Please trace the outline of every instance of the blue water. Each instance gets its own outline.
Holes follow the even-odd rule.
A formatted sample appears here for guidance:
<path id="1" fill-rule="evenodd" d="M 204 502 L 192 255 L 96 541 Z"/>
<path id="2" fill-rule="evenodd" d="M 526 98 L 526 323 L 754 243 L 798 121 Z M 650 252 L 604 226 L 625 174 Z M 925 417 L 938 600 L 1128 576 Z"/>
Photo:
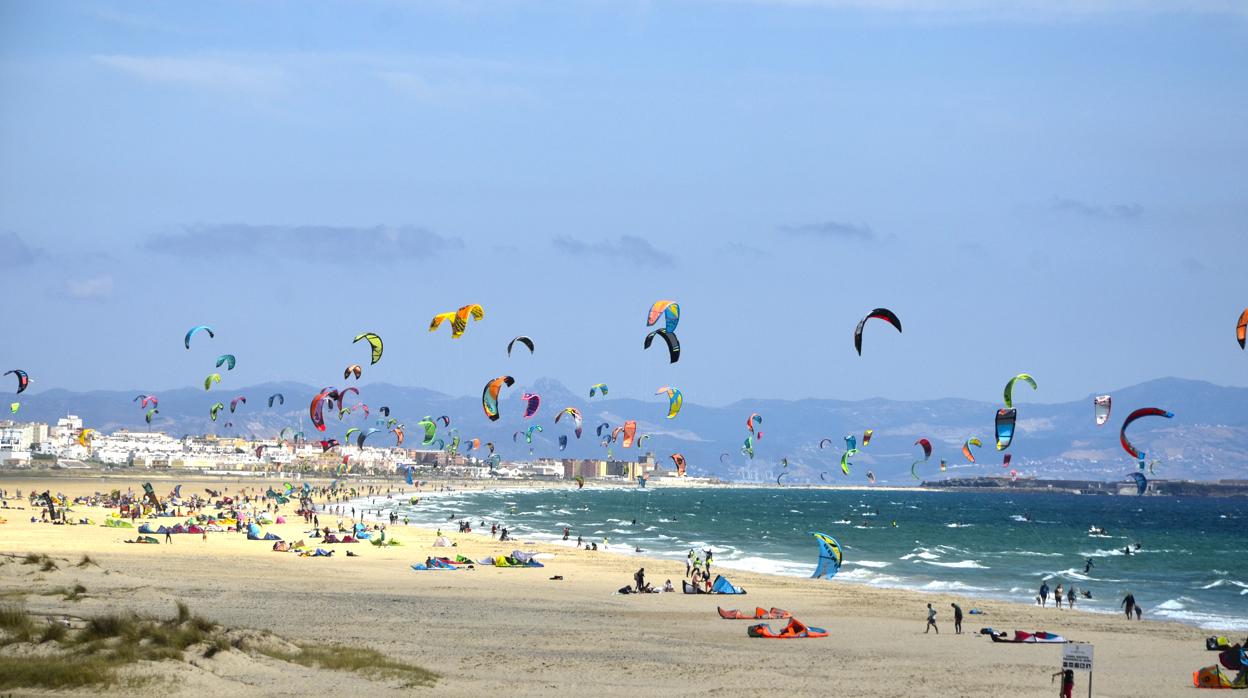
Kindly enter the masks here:
<path id="1" fill-rule="evenodd" d="M 1127 590 L 1133 592 L 1147 617 L 1228 630 L 1248 630 L 1248 511 L 1242 499 L 1194 499 L 1078 496 L 1074 495 L 820 490 L 792 488 L 727 489 L 721 488 L 588 489 L 580 490 L 513 490 L 425 495 L 415 507 L 376 499 L 377 506 L 391 505 L 414 522 L 454 531 L 449 514 L 506 525 L 519 540 L 560 541 L 563 526 L 601 546 L 605 537 L 610 550 L 683 560 L 689 548 L 713 548 L 715 567 L 804 576 L 812 574 L 818 547 L 808 531 L 823 531 L 838 539 L 844 550 L 844 565 L 835 581 L 1033 602 L 1041 582 L 1092 591 L 1093 600 L 1078 598 L 1076 609 L 1114 613 Z M 1109 537 L 1089 537 L 1091 524 L 1108 530 Z M 1138 542 L 1142 547 L 1129 557 L 1122 550 Z M 1095 566 L 1084 575 L 1088 557 Z"/>

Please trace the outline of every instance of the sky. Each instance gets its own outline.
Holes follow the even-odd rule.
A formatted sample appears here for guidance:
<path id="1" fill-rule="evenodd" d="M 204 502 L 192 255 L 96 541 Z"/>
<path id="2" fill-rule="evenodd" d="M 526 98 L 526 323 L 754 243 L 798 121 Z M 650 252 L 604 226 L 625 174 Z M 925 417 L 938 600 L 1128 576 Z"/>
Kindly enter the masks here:
<path id="1" fill-rule="evenodd" d="M 0 1 L 0 276 L 8 321 L 0 332 L 0 368 L 28 370 L 32 389 L 165 389 L 202 383 L 219 353 L 236 354 L 235 386 L 280 379 L 330 386 L 349 363 L 365 363 L 364 379 L 474 395 L 496 375 L 557 378 L 576 391 L 604 381 L 617 396 L 644 397 L 673 384 L 693 403 L 720 405 L 750 398 L 997 399 L 1007 377 L 1026 370 L 1040 382 L 1036 401 L 1061 402 L 1168 375 L 1248 386 L 1248 358 L 1234 340 L 1234 323 L 1248 303 L 1248 12 L 1238 2 L 1123 0 L 659 0 L 72 2 Z M 646 310 L 660 298 L 681 303 L 681 361 L 670 365 L 661 346 L 643 352 Z M 483 304 L 487 316 L 459 339 L 426 330 L 433 314 Z M 868 322 L 862 356 L 853 351 L 853 327 L 876 306 L 894 309 L 905 331 Z M 375 367 L 354 335 L 372 331 L 384 337 L 387 354 Z M 536 354 L 506 356 L 506 342 L 520 333 L 535 339 Z M 199 323 L 217 331 L 184 349 L 183 333 Z"/>

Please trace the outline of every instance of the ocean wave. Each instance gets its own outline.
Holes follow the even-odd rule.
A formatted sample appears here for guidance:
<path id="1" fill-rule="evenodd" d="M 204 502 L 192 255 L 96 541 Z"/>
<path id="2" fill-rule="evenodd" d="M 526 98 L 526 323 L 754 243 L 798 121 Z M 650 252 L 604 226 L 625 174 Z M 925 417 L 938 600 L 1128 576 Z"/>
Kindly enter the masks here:
<path id="1" fill-rule="evenodd" d="M 923 560 L 937 560 L 940 556 L 921 548 L 919 551 L 915 552 L 899 557 L 900 560 L 910 560 L 914 558 L 919 558 Z"/>
<path id="2" fill-rule="evenodd" d="M 980 587 L 967 584 L 957 581 L 937 581 L 933 580 L 917 588 L 926 591 L 945 591 L 949 592 L 958 591 L 990 591 L 991 589 L 984 587 Z"/>
<path id="3" fill-rule="evenodd" d="M 964 560 L 956 562 L 942 562 L 927 560 L 918 560 L 919 563 L 948 568 L 969 569 L 991 569 L 975 560 Z"/>
<path id="4" fill-rule="evenodd" d="M 848 560 L 843 563 L 846 565 L 853 565 L 870 568 L 877 568 L 875 569 L 886 567 L 891 565 L 891 563 L 878 561 L 864 560 L 860 561 Z"/>

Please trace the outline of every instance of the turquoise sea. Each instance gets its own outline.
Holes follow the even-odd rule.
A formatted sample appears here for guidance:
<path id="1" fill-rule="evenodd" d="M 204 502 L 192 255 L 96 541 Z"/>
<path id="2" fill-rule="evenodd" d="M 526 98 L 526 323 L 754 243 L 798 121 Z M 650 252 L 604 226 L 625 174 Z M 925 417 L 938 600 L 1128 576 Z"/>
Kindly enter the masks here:
<path id="1" fill-rule="evenodd" d="M 1170 619 L 1209 628 L 1248 631 L 1248 509 L 1244 500 L 867 490 L 841 491 L 795 488 L 654 488 L 648 489 L 590 488 L 579 490 L 507 490 L 423 494 L 420 503 L 411 507 L 401 500 L 374 499 L 370 508 L 393 508 L 416 523 L 455 531 L 450 515 L 507 526 L 517 539 L 562 544 L 562 528 L 570 527 L 573 544 L 578 535 L 615 551 L 684 560 L 688 549 L 713 549 L 715 567 L 800 576 L 812 574 L 818 550 L 810 531 L 821 531 L 838 539 L 844 550 L 844 565 L 832 583 L 854 583 L 1032 602 L 1042 581 L 1093 592 L 1091 600 L 1079 596 L 1077 610 L 1113 613 L 1126 592 L 1132 591 L 1147 618 Z M 1106 537 L 1089 536 L 1090 525 L 1106 529 Z"/>

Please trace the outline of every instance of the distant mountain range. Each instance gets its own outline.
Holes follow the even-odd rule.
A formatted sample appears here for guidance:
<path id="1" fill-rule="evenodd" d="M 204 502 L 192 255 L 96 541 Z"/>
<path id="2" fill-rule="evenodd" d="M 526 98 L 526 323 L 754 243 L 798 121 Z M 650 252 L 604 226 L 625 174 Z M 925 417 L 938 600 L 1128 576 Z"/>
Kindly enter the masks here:
<path id="1" fill-rule="evenodd" d="M 947 477 L 1009 473 L 1001 467 L 1002 454 L 995 450 L 994 414 L 999 405 L 958 399 L 922 401 L 869 400 L 743 400 L 724 407 L 706 407 L 687 402 L 676 419 L 666 420 L 667 399 L 660 395 L 649 401 L 576 395 L 556 380 L 540 379 L 522 389 L 542 395 L 541 409 L 531 420 L 522 420 L 521 385 L 504 391 L 499 422 L 486 420 L 478 397 L 454 397 L 420 388 L 378 384 L 361 385 L 361 398 L 373 411 L 368 421 L 358 412 L 341 421 L 327 410 L 327 436 L 342 439 L 347 428 L 374 426 L 382 405 L 409 428 L 405 447 L 420 447 L 415 425 L 424 415 L 448 415 L 462 438 L 494 442 L 504 458 L 529 458 L 523 435 L 513 444 L 513 432 L 536 422 L 544 427 L 533 443 L 533 456 L 603 458 L 607 455 L 594 430 L 604 422 L 616 427 L 628 418 L 638 421 L 638 434 L 652 435 L 644 446 L 665 463 L 672 452 L 686 455 L 690 473 L 736 480 L 774 480 L 782 471 L 781 458 L 788 458 L 787 482 L 864 484 L 866 471 L 873 471 L 879 482 L 913 483 L 909 466 L 921 453 L 914 441 L 927 437 L 936 447 L 931 459 L 917 468 L 924 480 L 940 479 L 939 459 L 948 461 Z M 1017 396 L 1018 422 L 1010 466 L 1025 476 L 1117 480 L 1136 466 L 1119 445 L 1119 426 L 1129 412 L 1139 407 L 1158 406 L 1174 412 L 1174 419 L 1146 418 L 1131 426 L 1131 440 L 1156 460 L 1156 477 L 1167 479 L 1248 478 L 1248 389 L 1216 386 L 1207 382 L 1165 378 L 1114 391 L 1112 418 L 1103 428 L 1094 425 L 1092 395 L 1075 402 L 1048 405 L 1029 402 L 1026 388 Z M 310 441 L 319 438 L 308 419 L 308 403 L 319 388 L 298 383 L 267 383 L 240 389 L 203 391 L 189 388 L 162 392 L 152 428 L 178 436 L 189 433 L 272 436 L 285 426 L 302 429 Z M 133 391 L 73 392 L 59 389 L 22 395 L 19 420 L 50 422 L 73 413 L 100 431 L 148 429 Z M 740 453 L 748 416 L 757 411 L 763 418 L 752 461 Z M 857 434 L 861 449 L 848 476 L 841 475 L 839 460 L 847 433 Z M 585 415 L 584 436 L 576 440 L 568 417 L 555 424 L 554 415 L 566 405 L 580 408 Z M 978 464 L 967 463 L 961 453 L 962 442 L 977 435 L 985 446 L 974 451 Z M 228 406 L 215 423 L 208 419 L 209 405 L 219 401 Z M 636 459 L 638 451 L 612 446 L 615 459 Z M 249 400 L 234 414 L 227 413 L 230 399 L 241 394 Z M 393 436 L 379 433 L 369 438 L 369 445 L 393 444 Z M 286 404 L 267 408 L 267 397 L 282 393 Z M 861 447 L 862 431 L 875 429 L 870 446 Z M 567 451 L 558 451 L 557 436 L 569 435 Z M 826 437 L 833 443 L 822 450 L 818 443 Z"/>

